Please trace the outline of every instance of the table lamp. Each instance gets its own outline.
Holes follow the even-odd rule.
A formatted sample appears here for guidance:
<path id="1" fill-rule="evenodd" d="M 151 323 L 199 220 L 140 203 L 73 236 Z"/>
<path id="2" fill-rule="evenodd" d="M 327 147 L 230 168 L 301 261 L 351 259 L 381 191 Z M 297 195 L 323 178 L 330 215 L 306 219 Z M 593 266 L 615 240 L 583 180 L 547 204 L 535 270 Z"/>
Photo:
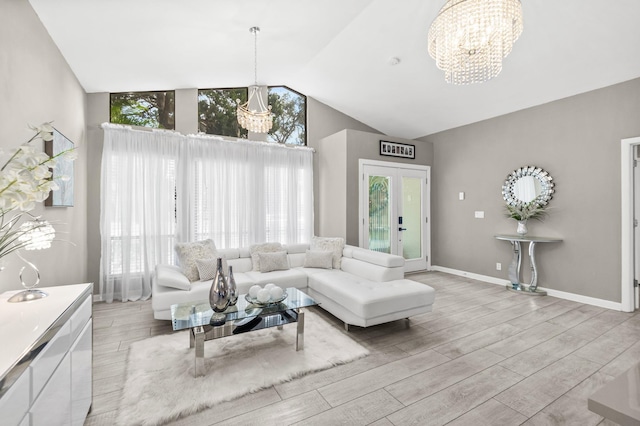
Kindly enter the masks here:
<path id="1" fill-rule="evenodd" d="M 50 248 L 55 235 L 55 230 L 50 223 L 44 220 L 37 219 L 23 223 L 19 229 L 21 235 L 17 239 L 24 250 L 38 250 Z M 34 288 L 39 284 L 40 278 L 40 273 L 36 266 L 22 257 L 19 250 L 16 252 L 23 261 L 35 271 L 36 275 L 36 279 L 34 283 L 29 285 L 23 280 L 23 273 L 26 267 L 22 267 L 19 274 L 22 286 L 27 290 L 17 293 L 7 300 L 10 302 L 22 302 L 40 299 L 49 295 L 45 292 Z"/>

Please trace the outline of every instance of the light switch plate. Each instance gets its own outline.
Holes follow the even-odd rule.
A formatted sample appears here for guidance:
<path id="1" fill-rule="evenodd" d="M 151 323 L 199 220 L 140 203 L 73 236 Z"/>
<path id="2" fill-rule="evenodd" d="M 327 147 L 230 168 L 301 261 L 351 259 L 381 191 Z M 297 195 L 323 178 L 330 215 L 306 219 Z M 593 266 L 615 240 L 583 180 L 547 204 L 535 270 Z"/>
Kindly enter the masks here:
<path id="1" fill-rule="evenodd" d="M 484 211 L 475 211 L 475 218 L 482 219 L 484 218 Z"/>
<path id="2" fill-rule="evenodd" d="M 461 201 L 465 199 L 465 193 L 463 192 L 459 192 L 459 200 L 461 200 Z"/>

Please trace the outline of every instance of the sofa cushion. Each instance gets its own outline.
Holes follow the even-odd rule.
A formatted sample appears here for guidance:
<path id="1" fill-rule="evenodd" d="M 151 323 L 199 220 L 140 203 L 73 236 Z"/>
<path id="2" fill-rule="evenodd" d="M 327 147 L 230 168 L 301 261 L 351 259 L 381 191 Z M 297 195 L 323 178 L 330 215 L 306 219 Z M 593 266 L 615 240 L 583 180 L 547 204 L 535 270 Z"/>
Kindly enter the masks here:
<path id="1" fill-rule="evenodd" d="M 273 271 L 290 269 L 286 252 L 284 251 L 277 251 L 279 252 L 267 253 L 263 253 L 259 252 L 258 255 L 260 266 L 260 271 L 264 273 Z"/>
<path id="2" fill-rule="evenodd" d="M 314 274 L 309 276 L 309 287 L 314 290 L 324 295 L 362 318 L 370 318 L 380 316 L 392 312 L 408 310 L 433 304 L 435 297 L 435 291 L 429 286 L 413 281 L 403 279 L 385 282 L 374 282 L 342 271 L 334 270 L 323 274 Z"/>
<path id="3" fill-rule="evenodd" d="M 185 276 L 192 282 L 199 280 L 199 275 L 196 263 L 196 259 L 210 259 L 218 257 L 217 250 L 215 244 L 211 239 L 201 241 L 182 243 L 176 243 L 174 247 L 178 258 L 179 263 Z"/>
<path id="4" fill-rule="evenodd" d="M 156 276 L 155 278 L 158 284 L 165 287 L 188 291 L 191 289 L 191 283 L 181 270 L 181 268 L 173 265 L 163 264 L 156 265 Z"/>
<path id="5" fill-rule="evenodd" d="M 284 251 L 284 249 L 280 243 L 275 243 L 272 242 L 268 243 L 255 244 L 251 245 L 249 249 L 253 267 L 253 271 L 260 271 L 260 264 L 258 254 L 261 253 L 269 253 L 281 251 Z"/>
<path id="6" fill-rule="evenodd" d="M 332 265 L 334 269 L 340 269 L 341 265 L 341 261 L 345 244 L 345 239 L 338 237 L 333 238 L 327 237 L 318 237 L 314 236 L 312 239 L 310 248 L 313 250 L 327 250 L 333 252 L 333 265 Z"/>
<path id="7" fill-rule="evenodd" d="M 291 269 L 279 271 L 266 272 L 266 273 L 251 271 L 245 273 L 255 284 L 262 285 L 269 283 L 272 283 L 283 288 L 292 287 L 301 288 L 303 289 L 307 287 L 307 274 L 297 268 L 295 269 Z"/>
<path id="8" fill-rule="evenodd" d="M 333 251 L 317 250 L 306 250 L 305 258 L 303 267 L 308 268 L 315 268 L 332 269 L 333 261 Z"/>

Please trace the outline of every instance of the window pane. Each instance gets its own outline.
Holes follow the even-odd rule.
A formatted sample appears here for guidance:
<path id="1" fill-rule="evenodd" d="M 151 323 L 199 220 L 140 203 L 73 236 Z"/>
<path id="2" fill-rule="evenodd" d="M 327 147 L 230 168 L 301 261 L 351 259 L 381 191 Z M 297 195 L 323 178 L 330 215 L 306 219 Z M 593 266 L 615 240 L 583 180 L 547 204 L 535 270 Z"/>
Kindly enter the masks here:
<path id="1" fill-rule="evenodd" d="M 236 99 L 240 99 L 241 103 L 247 102 L 247 88 L 233 88 L 231 89 L 203 89 L 198 91 L 198 105 L 199 131 L 204 133 L 239 138 L 247 138 L 248 134 L 247 130 L 242 128 L 238 125 L 236 113 L 237 104 Z"/>
<path id="2" fill-rule="evenodd" d="M 156 92 L 144 92 L 112 93 L 110 99 L 110 121 L 114 123 L 141 126 L 146 127 L 168 129 L 174 130 L 175 126 L 175 95 L 174 91 L 158 91 Z"/>
<path id="3" fill-rule="evenodd" d="M 268 92 L 268 102 L 272 107 L 272 111 L 274 114 L 273 127 L 267 136 L 267 140 L 275 142 L 297 145 L 306 145 L 306 96 L 303 95 L 283 86 L 269 87 Z"/>

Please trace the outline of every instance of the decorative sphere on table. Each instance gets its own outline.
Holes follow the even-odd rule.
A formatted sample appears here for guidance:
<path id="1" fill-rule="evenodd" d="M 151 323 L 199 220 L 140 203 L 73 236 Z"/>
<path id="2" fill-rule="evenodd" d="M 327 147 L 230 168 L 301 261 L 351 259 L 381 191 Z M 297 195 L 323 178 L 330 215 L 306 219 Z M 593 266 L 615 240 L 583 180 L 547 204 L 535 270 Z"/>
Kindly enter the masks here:
<path id="1" fill-rule="evenodd" d="M 262 288 L 258 285 L 253 285 L 249 290 L 249 296 L 254 299 L 257 298 L 257 295 L 260 290 L 262 290 Z"/>
<path id="2" fill-rule="evenodd" d="M 268 289 L 260 289 L 257 294 L 257 299 L 259 302 L 264 303 L 268 302 L 270 299 L 270 293 Z"/>
<path id="3" fill-rule="evenodd" d="M 264 288 L 268 290 L 269 290 L 274 287 L 275 287 L 275 284 L 271 283 L 267 283 Z"/>
<path id="4" fill-rule="evenodd" d="M 279 300 L 283 295 L 284 292 L 282 288 L 278 286 L 275 286 L 269 289 L 271 299 L 275 300 Z"/>

